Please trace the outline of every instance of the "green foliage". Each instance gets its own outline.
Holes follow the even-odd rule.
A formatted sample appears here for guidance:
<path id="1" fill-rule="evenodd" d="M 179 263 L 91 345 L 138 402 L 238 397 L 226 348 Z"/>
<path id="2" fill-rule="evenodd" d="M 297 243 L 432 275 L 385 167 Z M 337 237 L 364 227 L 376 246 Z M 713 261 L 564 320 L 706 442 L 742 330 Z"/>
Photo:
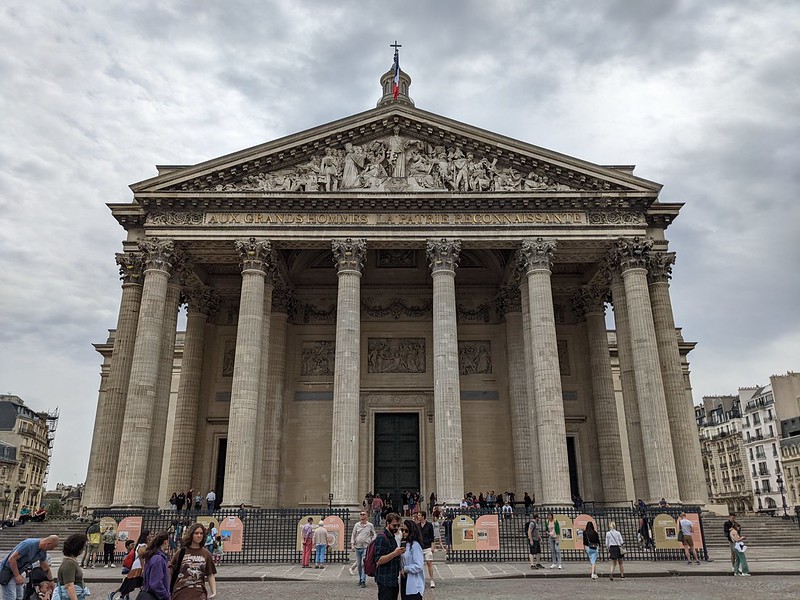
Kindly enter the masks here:
<path id="1" fill-rule="evenodd" d="M 45 507 L 47 511 L 48 517 L 62 517 L 65 513 L 64 508 L 61 503 L 57 500 L 51 500 Z"/>

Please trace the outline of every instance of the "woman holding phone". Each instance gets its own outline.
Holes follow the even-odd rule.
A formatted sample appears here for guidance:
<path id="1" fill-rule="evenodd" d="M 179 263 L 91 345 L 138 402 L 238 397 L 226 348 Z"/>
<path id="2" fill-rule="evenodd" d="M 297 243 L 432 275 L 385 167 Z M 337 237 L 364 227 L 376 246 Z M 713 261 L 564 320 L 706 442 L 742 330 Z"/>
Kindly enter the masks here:
<path id="1" fill-rule="evenodd" d="M 402 568 L 400 576 L 400 587 L 402 600 L 422 600 L 425 587 L 425 580 L 423 566 L 422 535 L 419 527 L 413 520 L 407 519 L 401 524 L 400 531 L 402 535 L 401 547 L 406 547 L 405 551 L 402 555 Z"/>

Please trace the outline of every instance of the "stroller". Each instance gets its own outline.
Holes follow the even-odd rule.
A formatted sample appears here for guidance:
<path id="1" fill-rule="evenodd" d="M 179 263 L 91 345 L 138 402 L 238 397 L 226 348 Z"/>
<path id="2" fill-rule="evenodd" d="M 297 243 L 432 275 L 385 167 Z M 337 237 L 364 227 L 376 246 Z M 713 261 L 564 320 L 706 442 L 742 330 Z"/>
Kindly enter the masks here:
<path id="1" fill-rule="evenodd" d="M 44 570 L 37 566 L 28 573 L 27 582 L 24 589 L 23 600 L 51 600 L 53 590 L 53 586 Z"/>

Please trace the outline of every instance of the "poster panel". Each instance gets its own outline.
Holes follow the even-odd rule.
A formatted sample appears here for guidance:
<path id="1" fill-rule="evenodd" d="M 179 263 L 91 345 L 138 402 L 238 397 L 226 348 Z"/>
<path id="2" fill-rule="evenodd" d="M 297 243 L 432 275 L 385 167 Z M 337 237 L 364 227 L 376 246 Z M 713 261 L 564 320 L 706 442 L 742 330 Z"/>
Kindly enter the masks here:
<path id="1" fill-rule="evenodd" d="M 207 515 L 202 516 L 198 516 L 195 522 L 202 524 L 205 528 L 207 532 L 214 528 L 215 528 L 219 531 L 220 530 L 219 521 L 216 517 Z M 227 551 L 227 548 L 224 549 Z"/>
<path id="2" fill-rule="evenodd" d="M 297 525 L 296 540 L 296 550 L 302 552 L 303 547 L 302 542 L 302 528 L 307 522 L 307 520 L 310 516 L 312 519 L 312 525 L 315 531 L 318 526 L 319 521 L 322 520 L 322 516 L 318 514 L 307 514 L 302 516 Z"/>
<path id="3" fill-rule="evenodd" d="M 477 518 L 475 526 L 475 538 L 477 550 L 500 550 L 499 519 L 498 515 L 484 515 Z"/>
<path id="4" fill-rule="evenodd" d="M 141 534 L 142 528 L 142 516 L 132 516 L 130 517 L 126 517 L 121 520 L 117 528 L 117 541 L 115 545 L 115 551 L 121 553 L 125 551 L 125 543 L 128 539 L 132 539 L 135 542 Z"/>
<path id="5" fill-rule="evenodd" d="M 573 522 L 575 530 L 574 547 L 577 550 L 584 550 L 585 546 L 583 534 L 587 523 L 591 522 L 597 531 L 597 525 L 595 520 L 591 515 L 581 514 L 575 518 Z"/>
<path id="6" fill-rule="evenodd" d="M 694 548 L 698 550 L 703 549 L 702 535 L 700 525 L 700 515 L 697 513 L 687 513 L 686 516 L 688 520 L 692 522 L 692 539 L 694 544 Z"/>
<path id="7" fill-rule="evenodd" d="M 106 516 L 101 518 L 99 523 L 101 536 L 110 526 L 113 532 L 117 532 L 117 521 L 112 517 Z M 124 550 L 124 543 L 123 545 L 123 552 Z"/>
<path id="8" fill-rule="evenodd" d="M 569 516 L 561 514 L 554 514 L 554 520 L 559 523 L 560 531 L 560 550 L 572 550 L 576 548 L 575 543 L 576 531 L 572 520 Z M 546 543 L 547 531 L 546 526 L 543 533 L 544 540 Z"/>
<path id="9" fill-rule="evenodd" d="M 475 524 L 472 518 L 466 515 L 456 515 L 452 522 L 452 547 L 453 551 L 468 551 L 477 549 L 476 538 L 476 531 Z"/>
<path id="10" fill-rule="evenodd" d="M 227 516 L 220 521 L 219 529 L 221 538 L 223 542 L 223 549 L 225 553 L 234 552 L 241 552 L 243 544 L 243 533 L 244 527 L 242 521 L 236 516 Z"/>
<path id="11" fill-rule="evenodd" d="M 345 547 L 346 532 L 345 531 L 344 523 L 340 517 L 334 515 L 326 517 L 323 521 L 327 533 L 328 545 L 330 549 L 338 551 L 343 551 Z"/>
<path id="12" fill-rule="evenodd" d="M 677 524 L 674 518 L 667 514 L 662 513 L 656 516 L 653 521 L 653 534 L 655 543 L 657 549 L 680 549 L 682 545 L 677 539 Z"/>

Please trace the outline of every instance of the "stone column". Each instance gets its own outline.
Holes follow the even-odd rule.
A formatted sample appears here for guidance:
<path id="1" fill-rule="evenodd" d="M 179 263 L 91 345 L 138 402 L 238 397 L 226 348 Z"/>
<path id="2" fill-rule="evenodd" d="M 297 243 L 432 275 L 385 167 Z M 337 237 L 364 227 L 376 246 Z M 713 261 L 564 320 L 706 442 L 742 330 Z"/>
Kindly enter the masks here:
<path id="1" fill-rule="evenodd" d="M 137 330 L 142 292 L 142 256 L 138 253 L 117 253 L 116 258 L 122 281 L 122 294 L 109 372 L 105 387 L 105 394 L 97 409 L 85 488 L 82 503 L 90 509 L 110 507 L 113 498 L 123 425 L 123 421 L 119 416 L 125 412 L 126 399 Z"/>
<path id="2" fill-rule="evenodd" d="M 672 448 L 666 401 L 661 373 L 656 336 L 648 288 L 646 262 L 653 241 L 637 239 L 619 239 L 613 251 L 622 273 L 628 311 L 634 369 L 648 483 L 649 494 L 645 500 L 651 503 L 658 502 L 662 496 L 672 504 L 678 501 L 678 485 Z"/>
<path id="3" fill-rule="evenodd" d="M 556 333 L 551 281 L 552 258 L 557 241 L 539 238 L 535 240 L 524 240 L 520 251 L 526 273 L 529 294 L 532 349 L 532 359 L 542 485 L 542 497 L 536 501 L 544 504 L 571 505 L 571 492 L 568 474 L 569 470 L 566 443 L 566 432 Z"/>
<path id="4" fill-rule="evenodd" d="M 358 459 L 360 418 L 359 414 L 360 398 L 360 280 L 366 254 L 366 240 L 348 238 L 343 240 L 333 240 L 332 248 L 338 276 L 337 319 L 336 330 L 331 455 L 331 483 L 330 492 L 333 496 L 333 504 L 340 506 L 358 506 L 360 501 L 358 490 L 359 463 Z"/>
<path id="5" fill-rule="evenodd" d="M 649 288 L 659 357 L 668 413 L 674 458 L 681 502 L 688 504 L 707 504 L 708 497 L 693 404 L 687 395 L 669 291 L 669 280 L 675 259 L 674 253 L 655 252 L 651 254 L 649 264 Z"/>
<path id="6" fill-rule="evenodd" d="M 263 436 L 264 441 L 262 463 L 262 505 L 266 507 L 277 507 L 279 499 L 279 485 L 284 397 L 287 325 L 292 299 L 288 289 L 275 289 L 272 300 L 272 307 L 267 382 L 266 407 L 266 418 Z"/>
<path id="7" fill-rule="evenodd" d="M 265 441 L 265 430 L 267 415 L 268 391 L 268 375 L 270 364 L 271 328 L 272 303 L 275 281 L 276 270 L 274 268 L 270 276 L 265 279 L 265 284 L 262 329 L 262 342 L 259 379 L 258 407 L 256 433 L 254 474 L 258 474 L 253 480 L 253 501 L 256 506 L 264 506 L 264 487 L 265 483 L 262 476 L 258 476 L 262 473 Z"/>
<path id="8" fill-rule="evenodd" d="M 145 505 L 151 507 L 164 506 L 168 507 L 169 494 L 165 497 L 159 495 L 165 448 L 166 432 L 171 393 L 174 364 L 175 343 L 178 313 L 181 302 L 181 290 L 186 268 L 184 259 L 176 253 L 172 260 L 173 265 L 172 274 L 168 282 L 165 306 L 158 375 L 156 389 L 156 395 L 153 407 L 153 428 L 151 434 L 147 473 L 145 484 Z"/>
<path id="9" fill-rule="evenodd" d="M 262 344 L 269 341 L 262 339 L 266 273 L 271 252 L 270 241 L 252 239 L 236 240 L 235 247 L 241 259 L 242 273 L 242 285 L 240 303 L 228 430 L 223 504 L 227 507 L 253 506 L 253 482 L 254 476 L 260 366 L 262 355 Z"/>
<path id="10" fill-rule="evenodd" d="M 611 293 L 615 324 L 618 354 L 628 446 L 634 490 L 637 499 L 649 497 L 649 492 L 646 468 L 644 457 L 644 449 L 634 370 L 628 313 L 624 284 L 618 266 L 610 259 L 605 267 Z"/>
<path id="11" fill-rule="evenodd" d="M 119 451 L 125 458 L 118 462 L 113 505 L 120 507 L 143 507 L 145 503 L 145 491 L 150 443 L 153 427 L 153 407 L 156 397 L 168 282 L 171 272 L 175 251 L 174 242 L 151 238 L 139 243 L 144 256 L 144 283 L 124 416 L 124 422 Z"/>
<path id="12" fill-rule="evenodd" d="M 605 318 L 605 303 L 609 291 L 604 288 L 590 287 L 581 289 L 574 302 L 577 313 L 583 315 L 586 321 L 591 371 L 593 406 L 599 453 L 598 459 L 605 503 L 624 504 L 628 501 L 624 476 L 622 471 L 623 457 L 616 398 L 614 388 Z"/>
<path id="13" fill-rule="evenodd" d="M 534 498 L 538 503 L 543 496 L 541 472 L 541 464 L 539 451 L 538 422 L 536 411 L 535 384 L 533 374 L 533 354 L 534 348 L 531 333 L 530 308 L 529 291 L 527 281 L 527 277 L 524 272 L 524 263 L 519 252 L 517 256 L 518 266 L 522 268 L 520 290 L 522 317 L 522 332 L 524 347 L 523 357 L 524 361 L 523 374 L 526 390 L 528 421 L 531 440 L 531 452 L 530 457 L 532 468 Z"/>
<path id="14" fill-rule="evenodd" d="M 436 492 L 438 500 L 456 506 L 464 495 L 464 487 L 460 387 L 458 363 L 457 322 L 454 279 L 461 248 L 460 240 L 441 239 L 427 241 L 427 255 L 430 265 L 433 282 L 433 310 L 434 416 L 436 460 Z"/>
<path id="15" fill-rule="evenodd" d="M 507 367 L 509 396 L 511 409 L 513 453 L 516 479 L 515 489 L 519 492 L 535 493 L 535 480 L 533 475 L 530 409 L 530 403 L 527 387 L 525 353 L 525 345 L 522 333 L 523 327 L 520 291 L 518 286 L 512 285 L 501 289 L 499 312 L 505 316 L 505 325 L 507 349 Z"/>
<path id="16" fill-rule="evenodd" d="M 208 320 L 218 309 L 220 301 L 218 294 L 211 287 L 197 285 L 186 289 L 187 307 L 187 319 L 180 379 L 175 411 L 174 425 L 170 458 L 167 490 L 186 490 L 192 487 L 193 466 L 197 440 L 197 426 L 205 344 L 205 332 Z"/>

